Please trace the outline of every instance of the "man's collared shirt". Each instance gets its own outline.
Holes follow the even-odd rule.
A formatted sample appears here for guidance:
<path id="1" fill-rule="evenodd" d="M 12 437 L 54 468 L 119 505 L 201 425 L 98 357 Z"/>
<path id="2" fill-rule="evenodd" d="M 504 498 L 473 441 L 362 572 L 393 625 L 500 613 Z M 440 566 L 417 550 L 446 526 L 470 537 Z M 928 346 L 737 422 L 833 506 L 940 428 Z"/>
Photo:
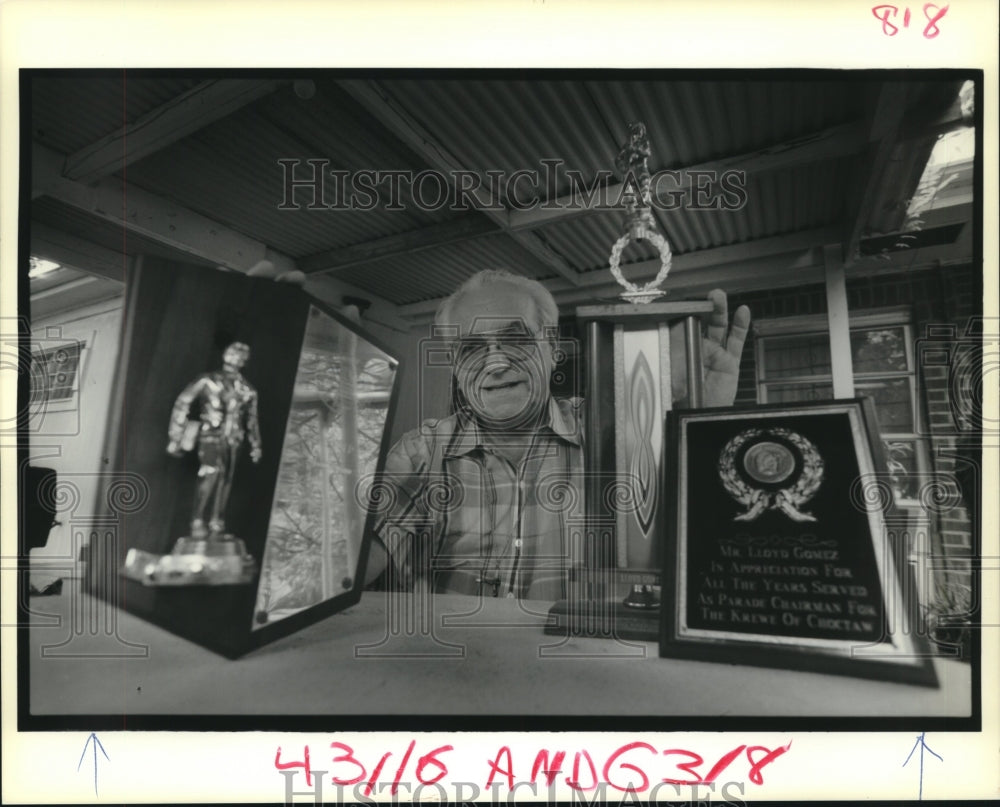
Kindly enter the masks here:
<path id="1" fill-rule="evenodd" d="M 566 597 L 566 573 L 582 559 L 584 494 L 583 412 L 581 399 L 550 399 L 546 422 L 524 436 L 526 450 L 516 467 L 486 443 L 476 421 L 466 412 L 427 422 L 403 436 L 387 455 L 382 495 L 374 498 L 378 532 L 404 581 L 426 576 L 433 590 L 550 600 Z"/>

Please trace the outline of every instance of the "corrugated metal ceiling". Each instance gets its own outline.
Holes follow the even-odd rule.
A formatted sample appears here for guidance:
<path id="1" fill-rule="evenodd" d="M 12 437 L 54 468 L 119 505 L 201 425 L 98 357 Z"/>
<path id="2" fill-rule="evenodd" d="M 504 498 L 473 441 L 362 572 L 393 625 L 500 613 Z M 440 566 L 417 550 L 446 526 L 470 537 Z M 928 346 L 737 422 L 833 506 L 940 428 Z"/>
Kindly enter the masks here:
<path id="1" fill-rule="evenodd" d="M 648 125 L 653 151 L 651 169 L 695 164 L 806 134 L 860 115 L 865 99 L 844 83 L 569 81 L 380 81 L 380 85 L 470 170 L 537 171 L 542 181 L 536 186 L 522 181 L 518 186 L 521 198 L 561 195 L 570 189 L 565 172 L 556 172 L 553 186 L 546 189 L 544 159 L 557 159 L 589 181 L 601 170 L 611 170 L 628 122 L 643 116 Z M 319 81 L 315 96 L 304 101 L 288 87 L 127 168 L 127 180 L 263 241 L 296 258 L 412 230 L 450 218 L 450 211 L 420 210 L 408 203 L 404 211 L 307 210 L 310 190 L 297 191 L 302 210 L 278 210 L 284 196 L 284 171 L 277 160 L 323 158 L 335 169 L 424 169 L 426 164 L 398 142 L 334 82 Z M 677 254 L 796 229 L 801 219 L 806 227 L 820 217 L 806 213 L 808 206 L 831 208 L 820 196 L 840 193 L 842 183 L 818 183 L 808 173 L 796 179 L 794 173 L 776 190 L 761 179 L 751 182 L 766 212 L 670 211 L 659 216 Z M 562 225 L 551 225 L 538 232 L 580 272 L 600 267 L 621 220 L 620 213 L 607 213 Z M 787 208 L 787 219 L 768 200 L 788 200 L 785 192 L 793 185 L 802 191 Z M 325 184 L 332 196 L 337 190 L 332 179 Z"/>
<path id="2" fill-rule="evenodd" d="M 850 82 L 670 81 L 445 81 L 380 81 L 399 105 L 450 147 L 463 166 L 476 171 L 501 170 L 508 174 L 527 168 L 545 176 L 544 159 L 557 160 L 589 180 L 601 170 L 615 170 L 615 159 L 631 122 L 644 121 L 651 143 L 650 170 L 691 166 L 724 156 L 741 154 L 864 116 L 865 92 L 855 92 Z M 566 176 L 556 177 L 556 195 L 566 194 L 571 187 Z M 542 184 L 534 187 L 534 198 L 547 199 L 554 194 Z M 529 195 L 527 182 L 517 186 L 526 199 Z"/>
<path id="3" fill-rule="evenodd" d="M 393 303 L 402 304 L 447 296 L 463 281 L 479 270 L 501 268 L 538 279 L 553 277 L 555 273 L 547 267 L 540 265 L 537 259 L 507 237 L 494 235 L 475 240 L 440 247 L 435 249 L 383 259 L 336 273 L 337 278 L 367 289 Z"/>
<path id="4" fill-rule="evenodd" d="M 696 210 L 683 207 L 655 213 L 659 229 L 667 238 L 673 253 L 679 254 L 825 226 L 838 220 L 853 158 L 845 157 L 798 168 L 782 170 L 750 177 L 746 187 L 747 203 L 737 210 Z M 612 245 L 624 232 L 625 213 L 616 212 L 595 214 L 547 225 L 542 232 L 550 245 L 580 271 L 605 269 Z M 642 242 L 629 246 L 623 256 L 624 263 L 652 259 L 658 254 L 653 246 Z"/>
<path id="5" fill-rule="evenodd" d="M 405 165 L 397 147 L 330 110 L 305 112 L 317 100 L 298 101 L 287 87 L 132 165 L 125 172 L 129 182 L 170 199 L 264 242 L 295 258 L 425 226 L 452 216 L 446 211 L 424 211 L 408 204 L 403 211 L 367 210 L 308 210 L 313 198 L 311 187 L 298 190 L 294 198 L 300 210 L 279 209 L 285 196 L 285 170 L 279 159 L 299 159 L 296 178 L 313 176 L 306 159 L 328 159 L 331 169 L 395 168 Z M 327 205 L 337 204 L 337 182 L 327 177 L 324 200 Z M 319 122 L 312 116 L 323 114 Z"/>
<path id="6" fill-rule="evenodd" d="M 544 199 L 565 194 L 571 188 L 564 169 L 547 186 L 543 159 L 559 160 L 588 183 L 601 171 L 615 171 L 615 158 L 631 121 L 645 121 L 651 142 L 650 169 L 685 167 L 755 151 L 847 122 L 866 122 L 882 83 L 878 78 L 771 80 L 731 75 L 706 82 L 654 72 L 650 80 L 569 78 L 412 78 L 379 77 L 380 88 L 468 170 L 539 171 L 539 183 L 520 182 L 521 197 Z M 320 73 L 312 97 L 300 98 L 289 84 L 133 164 L 120 173 L 120 178 L 298 258 L 414 231 L 464 215 L 460 211 L 420 209 L 404 197 L 404 210 L 306 210 L 303 191 L 299 191 L 300 210 L 281 210 L 284 173 L 278 159 L 326 159 L 331 169 L 425 169 L 427 164 L 354 99 L 334 75 Z M 750 176 L 745 207 L 733 211 L 680 209 L 656 212 L 658 222 L 677 255 L 830 225 L 843 219 L 849 182 L 858 173 L 863 155 L 851 154 Z M 106 74 L 38 75 L 33 86 L 32 123 L 34 140 L 63 153 L 73 153 L 199 83 L 188 76 L 140 77 Z M 536 278 L 554 277 L 556 271 L 505 235 L 490 235 L 353 266 L 334 275 L 393 303 L 406 304 L 443 296 L 479 268 L 504 265 Z M 530 232 L 579 273 L 601 270 L 624 222 L 621 211 L 606 211 L 548 223 Z M 141 250 L 177 260 L 176 251 L 44 197 L 32 204 L 32 218 L 115 249 Z M 871 214 L 874 228 L 892 222 L 900 187 L 910 182 L 925 158 L 916 153 L 889 167 L 887 183 Z M 626 262 L 656 257 L 651 245 L 630 246 Z"/>
<path id="7" fill-rule="evenodd" d="M 148 112 L 197 85 L 198 79 L 177 77 L 147 78 L 135 77 L 127 71 L 95 71 L 79 70 L 70 75 L 63 71 L 37 72 L 32 82 L 32 99 L 31 114 L 33 139 L 57 151 L 70 154 L 127 125 Z"/>

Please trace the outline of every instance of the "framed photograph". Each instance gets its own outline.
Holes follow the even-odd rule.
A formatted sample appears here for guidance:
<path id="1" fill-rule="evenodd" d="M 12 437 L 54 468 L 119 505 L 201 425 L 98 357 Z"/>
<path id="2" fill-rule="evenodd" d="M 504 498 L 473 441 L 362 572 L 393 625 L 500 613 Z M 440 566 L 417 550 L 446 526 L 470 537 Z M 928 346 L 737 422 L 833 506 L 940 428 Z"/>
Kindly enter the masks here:
<path id="1" fill-rule="evenodd" d="M 905 529 L 899 529 L 871 401 L 859 399 L 710 410 L 675 410 L 667 414 L 667 448 L 675 461 L 667 463 L 663 609 L 661 613 L 660 656 L 811 670 L 937 686 L 929 648 L 919 631 Z"/>
<path id="2" fill-rule="evenodd" d="M 61 345 L 54 347 L 48 347 L 32 352 L 31 359 L 31 389 L 30 406 L 33 413 L 76 411 L 79 405 L 79 393 L 85 360 L 87 345 L 85 341 L 65 339 Z"/>
<path id="3" fill-rule="evenodd" d="M 165 628 L 227 656 L 235 657 L 359 602 L 371 533 L 366 494 L 383 463 L 394 405 L 397 359 L 362 329 L 297 286 L 149 258 L 130 272 L 123 336 L 105 455 L 117 460 L 105 498 L 107 528 L 96 534 L 86 581 L 89 591 Z"/>

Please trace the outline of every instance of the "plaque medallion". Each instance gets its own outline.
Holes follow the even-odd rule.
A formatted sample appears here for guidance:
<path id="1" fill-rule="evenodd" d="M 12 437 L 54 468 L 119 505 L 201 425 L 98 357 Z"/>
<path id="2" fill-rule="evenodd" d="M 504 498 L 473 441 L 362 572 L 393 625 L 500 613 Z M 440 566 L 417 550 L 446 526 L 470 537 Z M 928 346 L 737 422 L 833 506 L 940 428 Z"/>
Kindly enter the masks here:
<path id="1" fill-rule="evenodd" d="M 768 441 L 763 441 L 753 445 L 744 455 L 742 465 L 747 474 L 757 481 L 768 484 L 772 484 L 782 482 L 792 474 L 795 468 L 795 459 L 790 450 L 781 444 Z"/>
<path id="2" fill-rule="evenodd" d="M 764 429 L 746 429 L 731 439 L 720 453 L 718 463 L 719 477 L 728 494 L 747 509 L 733 517 L 733 521 L 754 521 L 768 510 L 778 510 L 795 522 L 815 521 L 815 517 L 801 509 L 816 493 L 823 481 L 824 462 L 816 448 L 807 438 L 787 428 L 773 427 Z"/>

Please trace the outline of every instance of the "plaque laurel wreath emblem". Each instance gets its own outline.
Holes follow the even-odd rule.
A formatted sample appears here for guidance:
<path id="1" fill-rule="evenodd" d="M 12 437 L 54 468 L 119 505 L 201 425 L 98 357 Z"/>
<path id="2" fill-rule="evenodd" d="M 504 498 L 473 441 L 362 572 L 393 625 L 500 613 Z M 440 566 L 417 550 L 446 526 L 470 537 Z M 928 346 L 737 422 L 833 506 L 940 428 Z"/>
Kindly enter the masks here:
<path id="1" fill-rule="evenodd" d="M 769 509 L 778 509 L 795 522 L 808 522 L 817 520 L 814 516 L 801 510 L 802 506 L 812 498 L 822 483 L 825 463 L 813 444 L 803 436 L 786 428 L 774 427 L 763 429 L 755 428 L 742 431 L 727 443 L 720 454 L 717 467 L 721 482 L 731 497 L 747 509 L 735 516 L 733 521 L 753 521 Z"/>

